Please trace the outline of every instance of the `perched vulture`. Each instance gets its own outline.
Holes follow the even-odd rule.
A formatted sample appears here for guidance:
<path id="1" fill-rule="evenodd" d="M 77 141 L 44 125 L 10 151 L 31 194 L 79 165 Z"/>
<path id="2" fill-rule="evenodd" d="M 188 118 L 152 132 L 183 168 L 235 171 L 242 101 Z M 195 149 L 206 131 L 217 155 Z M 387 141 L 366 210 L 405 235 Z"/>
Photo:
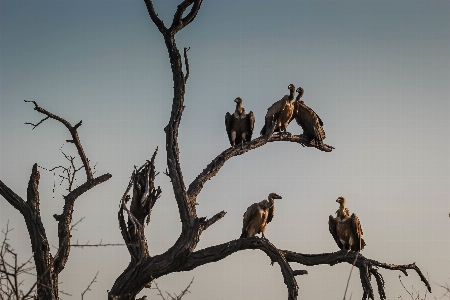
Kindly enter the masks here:
<path id="1" fill-rule="evenodd" d="M 236 102 L 236 111 L 231 115 L 228 111 L 225 116 L 225 121 L 226 129 L 231 146 L 235 147 L 235 144 L 242 144 L 251 140 L 254 128 L 255 117 L 252 111 L 248 114 L 246 112 L 244 107 L 242 107 L 242 100 L 239 96 L 233 101 Z"/>
<path id="2" fill-rule="evenodd" d="M 258 203 L 255 203 L 248 207 L 246 211 L 243 216 L 243 226 L 242 231 L 241 238 L 252 237 L 261 232 L 263 239 L 267 224 L 271 221 L 274 215 L 274 199 L 282 199 L 282 197 L 275 193 L 269 193 L 268 200 L 264 200 Z"/>
<path id="3" fill-rule="evenodd" d="M 300 100 L 304 92 L 303 88 L 300 87 L 296 90 L 298 94 L 294 103 L 295 109 L 294 117 L 295 117 L 297 123 L 302 127 L 303 131 L 303 135 L 309 139 L 310 141 L 313 140 L 317 141 L 318 144 L 322 144 L 326 136 L 323 127 L 323 123 L 319 116 L 314 112 L 311 108 L 304 104 L 304 101 Z"/>
<path id="4" fill-rule="evenodd" d="M 350 216 L 349 211 L 346 207 L 346 201 L 344 197 L 340 197 L 336 200 L 340 205 L 339 209 L 336 212 L 337 215 L 335 219 L 331 214 L 329 217 L 329 230 L 337 244 L 341 250 L 354 251 L 359 251 L 363 249 L 366 244 L 362 237 L 363 233 L 360 222 L 358 218 L 354 213 Z"/>
<path id="5" fill-rule="evenodd" d="M 292 83 L 288 87 L 290 94 L 285 96 L 280 100 L 274 103 L 267 111 L 265 118 L 265 124 L 261 130 L 260 134 L 264 136 L 271 126 L 273 120 L 275 123 L 275 127 L 274 132 L 280 132 L 280 135 L 283 130 L 286 134 L 287 130 L 286 129 L 292 119 L 294 112 L 294 105 L 293 103 L 295 91 L 295 87 Z"/>

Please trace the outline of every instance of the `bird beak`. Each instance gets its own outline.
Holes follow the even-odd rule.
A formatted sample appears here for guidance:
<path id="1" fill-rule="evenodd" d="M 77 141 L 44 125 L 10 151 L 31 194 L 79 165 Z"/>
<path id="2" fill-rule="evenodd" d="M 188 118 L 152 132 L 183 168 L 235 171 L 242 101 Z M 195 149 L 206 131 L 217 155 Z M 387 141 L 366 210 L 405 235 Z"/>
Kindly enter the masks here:
<path id="1" fill-rule="evenodd" d="M 236 103 L 238 103 L 238 99 L 237 98 L 233 101 Z"/>
<path id="2" fill-rule="evenodd" d="M 339 198 L 335 200 L 337 201 L 335 202 L 338 202 L 338 204 L 340 199 Z"/>
<path id="3" fill-rule="evenodd" d="M 278 195 L 274 198 L 278 199 L 282 199 L 282 197 Z"/>

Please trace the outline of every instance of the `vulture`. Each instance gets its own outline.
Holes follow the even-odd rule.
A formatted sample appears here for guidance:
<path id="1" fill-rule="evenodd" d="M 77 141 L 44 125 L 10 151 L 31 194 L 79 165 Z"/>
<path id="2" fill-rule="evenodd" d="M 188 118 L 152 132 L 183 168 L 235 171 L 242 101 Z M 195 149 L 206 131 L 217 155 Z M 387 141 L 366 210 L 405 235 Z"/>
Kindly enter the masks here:
<path id="1" fill-rule="evenodd" d="M 226 129 L 231 146 L 233 147 L 237 144 L 242 144 L 250 141 L 253 133 L 254 127 L 255 117 L 252 111 L 248 114 L 246 112 L 244 107 L 242 107 L 242 100 L 239 96 L 233 101 L 236 102 L 236 107 L 235 112 L 231 115 L 228 111 L 225 116 L 225 121 Z"/>
<path id="2" fill-rule="evenodd" d="M 270 193 L 268 196 L 268 200 L 263 200 L 259 203 L 255 203 L 248 207 L 246 211 L 243 216 L 243 226 L 242 231 L 241 238 L 252 237 L 259 233 L 262 233 L 262 237 L 265 238 L 264 234 L 266 229 L 267 224 L 271 221 L 274 215 L 274 199 L 282 199 L 282 197 L 275 193 Z"/>
<path id="3" fill-rule="evenodd" d="M 297 123 L 302 127 L 303 131 L 303 136 L 309 139 L 309 141 L 315 140 L 319 144 L 323 144 L 323 140 L 326 138 L 325 133 L 323 127 L 323 123 L 319 116 L 309 107 L 305 105 L 303 100 L 300 100 L 304 93 L 304 89 L 300 87 L 296 90 L 298 94 L 294 103 L 295 109 L 294 117 L 295 117 Z"/>
<path id="4" fill-rule="evenodd" d="M 336 212 L 337 215 L 335 219 L 331 214 L 329 217 L 329 230 L 338 246 L 341 250 L 354 251 L 358 252 L 363 249 L 366 244 L 362 237 L 363 233 L 360 222 L 358 218 L 354 213 L 350 216 L 349 210 L 346 207 L 346 199 L 341 196 L 335 201 L 339 203 L 339 208 Z"/>
<path id="5" fill-rule="evenodd" d="M 292 83 L 288 87 L 290 94 L 285 96 L 280 100 L 274 103 L 267 111 L 265 118 L 265 124 L 261 130 L 260 134 L 265 135 L 272 125 L 273 120 L 275 124 L 274 132 L 280 132 L 280 135 L 283 130 L 286 134 L 287 130 L 286 129 L 292 119 L 294 112 L 294 105 L 293 103 L 295 91 L 295 87 Z"/>

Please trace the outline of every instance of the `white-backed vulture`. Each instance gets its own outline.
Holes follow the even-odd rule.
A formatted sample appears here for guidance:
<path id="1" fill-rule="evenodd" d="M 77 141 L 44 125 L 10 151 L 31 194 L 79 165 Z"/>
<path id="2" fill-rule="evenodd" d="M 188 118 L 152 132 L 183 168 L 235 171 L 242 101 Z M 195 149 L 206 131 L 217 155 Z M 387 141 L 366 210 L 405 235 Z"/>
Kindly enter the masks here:
<path id="1" fill-rule="evenodd" d="M 275 193 L 269 193 L 268 200 L 264 200 L 258 203 L 255 203 L 248 207 L 246 211 L 243 216 L 243 226 L 242 231 L 241 238 L 252 237 L 261 232 L 263 238 L 265 238 L 264 234 L 266 229 L 267 224 L 271 221 L 274 215 L 274 199 L 282 199 L 282 197 Z"/>
<path id="2" fill-rule="evenodd" d="M 341 250 L 352 251 L 358 251 L 363 250 L 364 246 L 366 245 L 364 240 L 362 237 L 363 233 L 360 222 L 358 218 L 354 213 L 350 216 L 349 210 L 346 207 L 346 202 L 345 198 L 341 196 L 335 201 L 340 204 L 339 208 L 336 212 L 337 215 L 335 219 L 331 214 L 329 217 L 329 230 L 333 237 L 336 243 Z"/>
<path id="3" fill-rule="evenodd" d="M 231 146 L 235 147 L 235 144 L 242 144 L 251 140 L 254 128 L 255 117 L 252 111 L 248 114 L 246 112 L 244 107 L 242 107 L 242 100 L 239 96 L 233 101 L 236 102 L 236 107 L 235 112 L 231 115 L 228 111 L 225 116 L 225 121 L 226 129 Z"/>
<path id="4" fill-rule="evenodd" d="M 298 94 L 294 103 L 295 111 L 294 116 L 298 124 L 302 127 L 303 131 L 303 135 L 310 140 L 315 140 L 319 144 L 323 144 L 323 140 L 326 138 L 324 129 L 323 128 L 323 123 L 319 116 L 309 107 L 305 105 L 303 100 L 300 100 L 304 93 L 304 89 L 300 87 L 296 90 Z"/>
<path id="5" fill-rule="evenodd" d="M 290 95 L 285 95 L 282 99 L 275 102 L 272 106 L 268 108 L 265 118 L 265 124 L 261 130 L 260 134 L 265 135 L 267 130 L 269 130 L 272 124 L 272 121 L 275 122 L 275 127 L 274 132 L 278 132 L 282 133 L 282 131 L 287 132 L 287 127 L 292 119 L 294 112 L 294 106 L 293 102 L 295 93 L 295 85 L 291 84 L 287 87 L 290 91 Z"/>

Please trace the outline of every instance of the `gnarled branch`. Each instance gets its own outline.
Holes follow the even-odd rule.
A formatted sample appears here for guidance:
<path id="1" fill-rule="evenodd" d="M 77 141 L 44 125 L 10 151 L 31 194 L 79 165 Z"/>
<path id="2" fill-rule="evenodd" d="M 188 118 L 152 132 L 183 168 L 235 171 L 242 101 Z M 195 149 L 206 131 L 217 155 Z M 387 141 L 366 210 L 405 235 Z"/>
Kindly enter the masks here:
<path id="1" fill-rule="evenodd" d="M 76 147 L 81 160 L 85 168 L 87 179 L 89 181 L 93 180 L 93 175 L 90 167 L 88 158 L 87 158 L 80 141 L 77 130 L 81 125 L 82 121 L 78 122 L 74 127 L 65 119 L 53 114 L 50 112 L 40 107 L 35 101 L 31 100 L 23 100 L 26 102 L 32 102 L 35 106 L 34 110 L 46 115 L 50 118 L 54 119 L 64 124 L 69 131 L 72 137 L 72 141 Z M 41 120 L 34 128 L 42 122 Z"/>
<path id="2" fill-rule="evenodd" d="M 27 200 L 26 202 L 4 184 L 0 180 L 0 194 L 14 207 L 22 214 L 25 220 L 30 237 L 38 281 L 37 283 L 37 293 L 39 299 L 58 299 L 58 274 L 63 270 L 68 259 L 70 248 L 70 234 L 73 209 L 75 200 L 81 195 L 95 186 L 108 180 L 112 175 L 107 174 L 94 178 L 89 164 L 89 160 L 86 155 L 82 147 L 77 130 L 82 125 L 81 120 L 74 127 L 66 120 L 40 107 L 35 101 L 25 100 L 25 102 L 33 103 L 35 110 L 47 116 L 37 124 L 27 123 L 32 125 L 35 128 L 48 118 L 54 119 L 62 123 L 69 131 L 72 137 L 71 142 L 75 144 L 79 155 L 85 169 L 87 178 L 86 182 L 75 189 L 71 191 L 71 182 L 69 179 L 69 194 L 64 197 L 65 202 L 62 214 L 55 214 L 54 217 L 58 224 L 58 229 L 59 245 L 58 250 L 54 258 L 52 257 L 44 226 L 41 219 L 40 210 L 40 202 L 38 188 L 39 184 L 40 174 L 37 168 L 37 164 L 34 164 L 32 170 L 27 190 Z M 72 166 L 76 172 L 73 162 L 73 158 L 70 158 Z"/>
<path id="3" fill-rule="evenodd" d="M 171 26 L 168 30 L 174 34 L 175 34 L 186 26 L 191 22 L 193 21 L 197 14 L 199 10 L 202 3 L 202 0 L 185 0 L 179 5 L 178 5 L 176 13 L 174 15 L 173 21 Z M 186 9 L 192 5 L 191 11 L 184 18 L 182 17 Z"/>
<path id="4" fill-rule="evenodd" d="M 277 262 L 279 265 L 286 285 L 288 290 L 288 299 L 291 300 L 297 299 L 298 293 L 298 286 L 294 276 L 307 273 L 306 271 L 302 270 L 293 271 L 285 257 L 283 252 L 278 249 L 266 239 L 254 237 L 252 238 L 244 238 L 231 241 L 230 242 L 214 246 L 193 252 L 178 271 L 188 271 L 205 264 L 219 261 L 234 253 L 243 250 L 254 249 L 258 249 L 266 253 L 271 260 L 271 263 Z"/>
<path id="5" fill-rule="evenodd" d="M 189 69 L 189 65 L 187 53 L 190 49 L 190 47 L 188 48 L 185 47 L 184 50 L 185 66 L 186 70 L 186 74 L 184 78 L 184 83 L 186 84 L 187 81 L 189 77 L 190 72 Z"/>
<path id="6" fill-rule="evenodd" d="M 159 18 L 154 9 L 152 0 L 144 0 L 145 3 L 147 7 L 147 9 L 152 20 L 155 24 L 161 33 L 164 35 L 166 34 L 167 29 L 164 24 L 164 22 Z"/>
<path id="7" fill-rule="evenodd" d="M 431 292 L 431 286 L 419 268 L 414 264 L 400 265 L 383 263 L 375 260 L 366 258 L 360 254 L 356 258 L 357 252 L 352 252 L 340 251 L 331 253 L 315 254 L 302 254 L 286 250 L 282 250 L 288 262 L 296 262 L 308 266 L 312 266 L 324 264 L 333 265 L 344 262 L 351 264 L 355 261 L 355 266 L 359 268 L 361 281 L 364 292 L 363 300 L 369 298 L 374 299 L 373 290 L 370 281 L 372 275 L 374 275 L 378 286 L 378 289 L 381 299 L 387 299 L 384 290 L 384 281 L 381 275 L 376 268 L 382 268 L 390 270 L 399 270 L 407 276 L 407 270 L 415 270 L 429 291 Z"/>
<path id="8" fill-rule="evenodd" d="M 70 225 L 72 222 L 72 216 L 75 202 L 77 198 L 94 187 L 110 179 L 112 174 L 104 174 L 90 181 L 86 182 L 72 191 L 68 195 L 64 197 L 65 203 L 63 208 L 63 212 L 58 221 L 58 229 L 59 247 L 58 254 L 55 258 L 54 267 L 55 272 L 60 273 L 64 268 L 69 256 L 70 250 Z"/>
<path id="9" fill-rule="evenodd" d="M 281 141 L 297 143 L 303 145 L 308 142 L 300 135 L 285 135 L 273 134 L 268 137 L 261 136 L 245 144 L 241 147 L 231 147 L 225 150 L 214 159 L 207 166 L 197 177 L 189 186 L 188 192 L 188 196 L 195 199 L 201 191 L 205 183 L 217 174 L 226 161 L 233 157 L 237 156 L 242 155 L 249 151 L 260 147 L 270 142 L 281 142 Z"/>

